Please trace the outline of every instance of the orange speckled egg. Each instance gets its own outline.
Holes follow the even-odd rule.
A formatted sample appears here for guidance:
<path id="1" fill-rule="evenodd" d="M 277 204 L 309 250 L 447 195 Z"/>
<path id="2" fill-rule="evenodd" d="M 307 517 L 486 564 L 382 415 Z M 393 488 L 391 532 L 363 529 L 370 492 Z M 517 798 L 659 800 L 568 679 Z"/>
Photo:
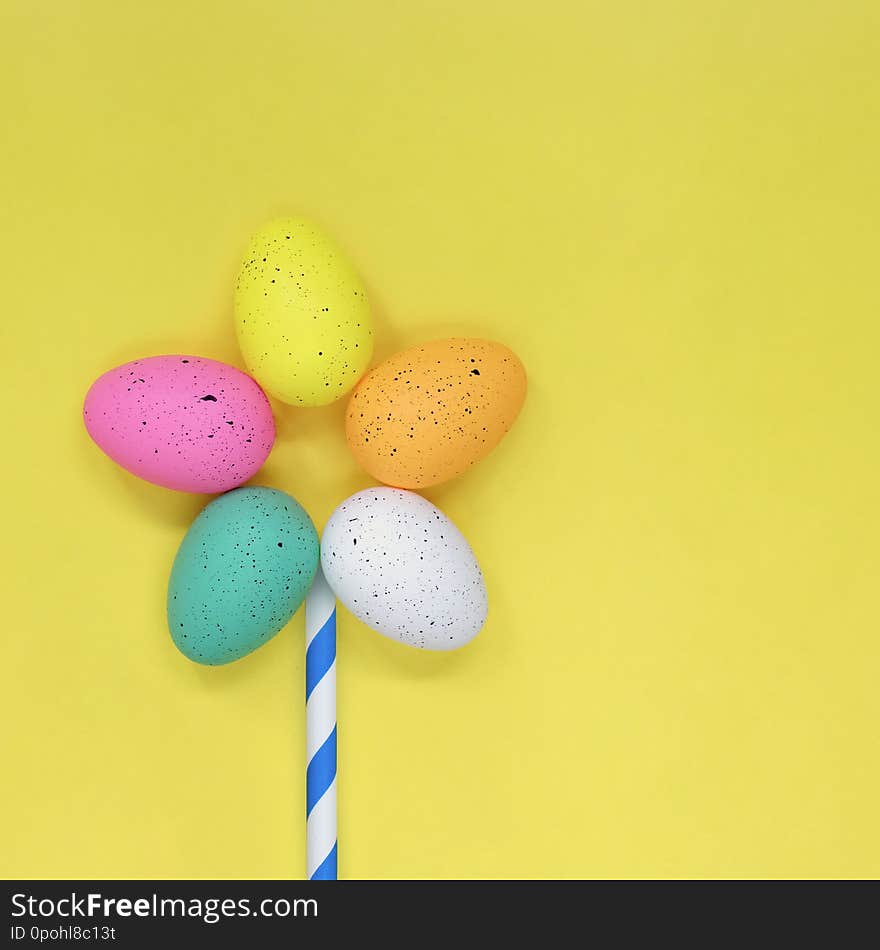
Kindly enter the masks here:
<path id="1" fill-rule="evenodd" d="M 430 342 L 396 354 L 373 369 L 355 388 L 347 409 L 346 436 L 357 462 L 378 481 L 400 488 L 422 488 L 442 483 L 460 474 L 489 453 L 509 429 L 521 409 L 526 393 L 525 367 L 511 350 L 499 343 L 477 339 L 455 338 Z"/>

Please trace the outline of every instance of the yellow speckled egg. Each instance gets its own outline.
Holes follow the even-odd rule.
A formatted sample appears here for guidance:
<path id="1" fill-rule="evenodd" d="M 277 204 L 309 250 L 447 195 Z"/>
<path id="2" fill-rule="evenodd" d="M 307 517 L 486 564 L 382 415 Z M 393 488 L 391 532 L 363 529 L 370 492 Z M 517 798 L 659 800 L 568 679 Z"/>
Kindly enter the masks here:
<path id="1" fill-rule="evenodd" d="M 427 343 L 396 354 L 372 370 L 355 388 L 347 408 L 346 433 L 351 450 L 359 464 L 377 480 L 398 488 L 422 488 L 444 482 L 458 475 L 489 453 L 508 431 L 522 407 L 526 391 L 525 368 L 513 352 L 501 344 L 485 340 L 456 338 Z"/>
<path id="2" fill-rule="evenodd" d="M 242 262 L 235 289 L 235 321 L 239 344 L 248 369 L 267 391 L 286 403 L 302 406 L 323 406 L 346 394 L 366 370 L 372 353 L 373 338 L 371 313 L 362 281 L 334 242 L 314 224 L 302 218 L 284 218 L 270 222 L 253 237 Z"/>

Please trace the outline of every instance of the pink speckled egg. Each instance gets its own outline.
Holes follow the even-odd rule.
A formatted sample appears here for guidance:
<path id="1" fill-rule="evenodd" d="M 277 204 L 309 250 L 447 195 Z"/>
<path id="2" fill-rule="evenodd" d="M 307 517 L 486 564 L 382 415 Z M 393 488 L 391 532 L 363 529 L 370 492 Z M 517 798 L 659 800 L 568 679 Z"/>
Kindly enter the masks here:
<path id="1" fill-rule="evenodd" d="M 116 463 L 141 479 L 174 490 L 198 493 L 219 493 L 235 488 L 256 474 L 274 445 L 275 429 L 270 403 L 261 388 L 250 376 L 227 364 L 196 356 L 172 355 L 139 359 L 108 371 L 93 383 L 84 402 L 84 424 L 93 441 Z"/>

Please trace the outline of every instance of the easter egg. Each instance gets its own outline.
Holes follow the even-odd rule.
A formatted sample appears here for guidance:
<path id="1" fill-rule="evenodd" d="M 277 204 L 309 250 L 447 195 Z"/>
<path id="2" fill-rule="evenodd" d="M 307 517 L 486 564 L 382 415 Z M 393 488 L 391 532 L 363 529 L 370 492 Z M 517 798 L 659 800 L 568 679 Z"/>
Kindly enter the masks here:
<path id="1" fill-rule="evenodd" d="M 195 662 L 208 665 L 223 665 L 249 654 L 277 634 L 302 604 L 319 564 L 318 536 L 308 515 L 295 500 L 283 492 L 266 487 L 244 487 L 213 500 L 196 518 L 182 541 L 172 567 L 167 594 L 167 618 L 172 639 L 182 653 Z"/>
<path id="2" fill-rule="evenodd" d="M 484 626 L 488 608 L 487 595 L 481 571 L 469 545 L 455 525 L 435 506 L 416 493 L 380 486 L 351 495 L 331 515 L 321 539 L 321 565 L 327 583 L 349 611 L 380 634 L 408 645 L 437 651 L 452 650 L 469 642 Z"/>
<path id="3" fill-rule="evenodd" d="M 213 360 L 192 356 L 176 355 L 142 358 L 110 370 L 93 383 L 86 396 L 83 413 L 85 426 L 92 439 L 109 457 L 131 473 L 151 483 L 179 491 L 203 493 L 223 492 L 238 486 L 254 475 L 271 451 L 276 434 L 269 399 L 254 380 L 236 368 Z"/>
<path id="4" fill-rule="evenodd" d="M 347 409 L 346 434 L 350 448 L 359 464 L 377 480 L 396 487 L 419 488 L 440 484 L 460 474 L 491 451 L 510 428 L 522 407 L 526 391 L 526 376 L 522 363 L 507 347 L 492 341 L 457 338 L 430 342 L 396 354 L 373 369 L 354 389 Z"/>
<path id="5" fill-rule="evenodd" d="M 334 401 L 348 392 L 368 367 L 372 352 L 372 320 L 364 286 L 336 243 L 313 224 L 301 218 L 286 218 L 269 223 L 254 236 L 247 249 L 238 277 L 235 292 L 235 322 L 239 344 L 247 367 L 268 392 L 287 403 L 302 406 L 320 406 Z"/>

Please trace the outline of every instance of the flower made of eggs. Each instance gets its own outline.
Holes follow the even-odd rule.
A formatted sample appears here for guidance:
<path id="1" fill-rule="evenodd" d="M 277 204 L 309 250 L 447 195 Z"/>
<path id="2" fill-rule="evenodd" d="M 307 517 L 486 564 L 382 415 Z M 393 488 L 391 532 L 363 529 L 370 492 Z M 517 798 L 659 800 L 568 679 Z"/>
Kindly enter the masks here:
<path id="1" fill-rule="evenodd" d="M 142 358 L 104 374 L 90 389 L 83 412 L 88 432 L 105 453 L 134 475 L 165 487 L 190 492 L 229 492 L 208 504 L 192 525 L 177 551 L 168 591 L 168 621 L 174 642 L 190 660 L 216 666 L 241 658 L 272 638 L 300 607 L 319 566 L 318 536 L 307 513 L 292 497 L 274 489 L 240 486 L 257 472 L 273 446 L 276 431 L 265 390 L 293 407 L 317 407 L 334 401 L 353 390 L 346 415 L 346 436 L 355 459 L 372 477 L 388 486 L 363 490 L 343 501 L 329 518 L 319 552 L 324 575 L 335 596 L 365 625 L 403 644 L 433 650 L 450 650 L 468 643 L 484 625 L 488 607 L 482 572 L 464 536 L 438 508 L 412 491 L 451 480 L 487 455 L 515 421 L 525 399 L 526 375 L 520 360 L 501 343 L 459 337 L 429 342 L 394 355 L 366 374 L 373 346 L 372 318 L 363 284 L 337 245 L 310 221 L 285 217 L 263 227 L 248 245 L 235 287 L 235 324 L 242 355 L 253 378 L 230 366 L 192 355 Z"/>

